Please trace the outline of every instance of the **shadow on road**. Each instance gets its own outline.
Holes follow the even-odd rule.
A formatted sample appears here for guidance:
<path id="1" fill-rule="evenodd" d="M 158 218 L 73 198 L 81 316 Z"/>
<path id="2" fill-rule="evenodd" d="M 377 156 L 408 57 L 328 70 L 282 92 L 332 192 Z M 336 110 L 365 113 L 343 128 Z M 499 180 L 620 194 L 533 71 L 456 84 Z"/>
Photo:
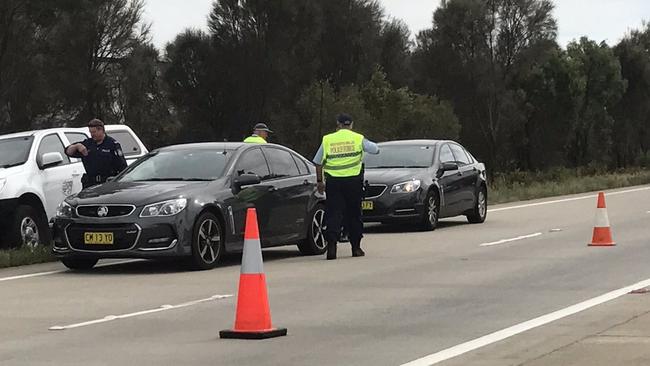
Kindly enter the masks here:
<path id="1" fill-rule="evenodd" d="M 64 274 L 73 275 L 139 275 L 160 274 L 184 272 L 195 272 L 187 262 L 181 259 L 166 259 L 162 260 L 120 260 L 113 264 L 107 261 L 100 261 L 99 266 L 87 271 L 68 271 Z M 264 262 L 298 257 L 302 256 L 295 246 L 288 246 L 285 248 L 271 248 L 263 250 L 263 258 Z M 237 267 L 241 265 L 241 253 L 227 254 L 216 268 Z"/>
<path id="2" fill-rule="evenodd" d="M 421 229 L 417 225 L 413 224 L 366 224 L 364 229 L 364 233 L 369 234 L 394 233 L 403 233 L 426 232 Z M 446 228 L 450 228 L 458 226 L 469 225 L 466 220 L 456 219 L 458 220 L 450 221 L 447 220 L 443 221 L 439 221 L 438 226 L 435 230 L 445 230 Z"/>

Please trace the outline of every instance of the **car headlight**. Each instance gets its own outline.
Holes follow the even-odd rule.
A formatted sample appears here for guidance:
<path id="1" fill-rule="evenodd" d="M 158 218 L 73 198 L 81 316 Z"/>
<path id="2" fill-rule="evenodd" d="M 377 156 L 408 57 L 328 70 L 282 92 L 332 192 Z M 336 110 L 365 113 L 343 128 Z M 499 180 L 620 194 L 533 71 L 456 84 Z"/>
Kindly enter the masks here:
<path id="1" fill-rule="evenodd" d="M 421 181 L 419 180 L 413 180 L 409 181 L 393 185 L 392 190 L 391 188 L 391 193 L 409 193 L 417 191 L 420 187 L 421 185 Z"/>
<path id="2" fill-rule="evenodd" d="M 56 210 L 56 217 L 66 218 L 70 218 L 73 214 L 73 210 L 72 206 L 67 203 L 68 202 L 62 201 L 58 206 Z"/>
<path id="3" fill-rule="evenodd" d="M 152 204 L 145 206 L 140 215 L 140 217 L 159 217 L 172 216 L 177 214 L 182 211 L 186 207 L 187 203 L 187 199 L 181 198 Z"/>

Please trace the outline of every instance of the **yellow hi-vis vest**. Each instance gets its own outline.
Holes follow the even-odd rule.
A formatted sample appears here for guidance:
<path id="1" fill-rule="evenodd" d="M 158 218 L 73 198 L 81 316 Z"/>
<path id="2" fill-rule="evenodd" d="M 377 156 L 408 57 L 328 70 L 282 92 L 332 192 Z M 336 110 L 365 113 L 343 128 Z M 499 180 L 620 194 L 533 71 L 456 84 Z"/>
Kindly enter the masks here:
<path id="1" fill-rule="evenodd" d="M 259 136 L 255 135 L 253 135 L 248 137 L 242 142 L 249 143 L 255 143 L 264 144 L 268 142 L 263 138 Z"/>
<path id="2" fill-rule="evenodd" d="M 340 129 L 339 131 L 324 136 L 322 141 L 323 147 L 323 171 L 333 177 L 349 177 L 358 176 L 361 172 L 363 160 L 363 144 L 364 136 L 347 129 Z"/>

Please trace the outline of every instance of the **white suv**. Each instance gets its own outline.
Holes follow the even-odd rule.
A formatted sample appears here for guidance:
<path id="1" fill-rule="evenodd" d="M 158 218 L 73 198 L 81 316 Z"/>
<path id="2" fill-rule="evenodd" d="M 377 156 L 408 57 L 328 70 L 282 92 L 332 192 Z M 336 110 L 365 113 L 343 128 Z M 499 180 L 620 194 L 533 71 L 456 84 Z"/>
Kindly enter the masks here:
<path id="1" fill-rule="evenodd" d="M 49 244 L 51 239 L 48 224 L 49 219 L 55 215 L 57 206 L 68 196 L 77 193 L 82 189 L 81 176 L 85 171 L 80 159 L 70 158 L 64 154 L 64 146 L 90 138 L 88 128 L 55 128 L 51 129 L 24 132 L 0 136 L 0 247 L 15 247 L 23 245 L 34 246 L 40 244 Z M 128 164 L 149 152 L 132 130 L 127 125 L 105 125 L 106 133 L 120 143 Z"/>

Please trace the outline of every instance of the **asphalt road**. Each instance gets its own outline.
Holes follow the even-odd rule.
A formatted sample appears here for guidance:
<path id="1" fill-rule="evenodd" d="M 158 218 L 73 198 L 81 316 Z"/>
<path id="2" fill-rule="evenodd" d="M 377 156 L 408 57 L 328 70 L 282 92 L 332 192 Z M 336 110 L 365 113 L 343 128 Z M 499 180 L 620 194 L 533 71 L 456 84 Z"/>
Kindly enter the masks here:
<path id="1" fill-rule="evenodd" d="M 593 229 L 596 195 L 588 194 L 490 207 L 487 222 L 480 225 L 470 225 L 462 218 L 444 220 L 436 232 L 419 232 L 406 228 L 375 226 L 368 228 L 364 244 L 367 257 L 351 259 L 349 246 L 341 244 L 338 261 L 324 261 L 324 256 L 302 257 L 294 247 L 264 250 L 264 264 L 274 325 L 288 328 L 288 336 L 261 341 L 219 340 L 218 331 L 233 326 L 236 296 L 240 270 L 238 258 L 230 258 L 224 265 L 211 271 L 189 272 L 175 264 L 140 261 L 104 265 L 88 273 L 69 272 L 57 263 L 0 270 L 0 365 L 400 365 L 650 278 L 648 234 L 650 230 L 650 186 L 607 192 L 607 206 L 617 247 L 603 248 L 586 247 Z"/>

